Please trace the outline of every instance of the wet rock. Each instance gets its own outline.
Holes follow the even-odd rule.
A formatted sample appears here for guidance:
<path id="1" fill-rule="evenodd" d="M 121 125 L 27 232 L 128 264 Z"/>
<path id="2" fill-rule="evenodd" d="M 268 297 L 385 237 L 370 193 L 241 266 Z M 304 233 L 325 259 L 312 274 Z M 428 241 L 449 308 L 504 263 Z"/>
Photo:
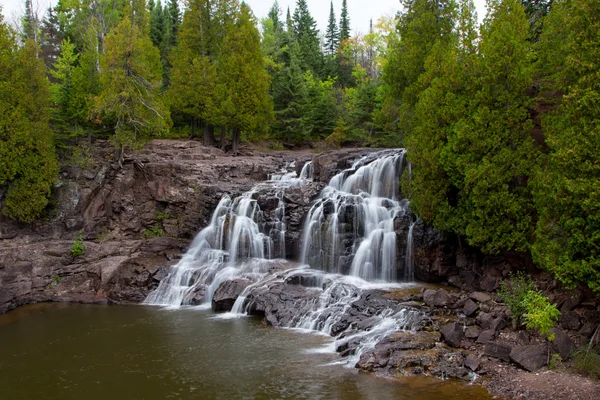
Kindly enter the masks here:
<path id="1" fill-rule="evenodd" d="M 236 280 L 226 281 L 220 284 L 213 295 L 212 302 L 212 309 L 216 312 L 230 312 L 237 299 L 240 295 L 251 283 L 250 281 L 242 279 L 238 279 Z"/>
<path id="2" fill-rule="evenodd" d="M 548 346 L 545 344 L 538 345 L 516 346 L 510 351 L 510 360 L 516 364 L 530 372 L 534 372 L 547 365 L 548 355 Z"/>
<path id="3" fill-rule="evenodd" d="M 552 350 L 560 355 L 563 360 L 565 360 L 569 358 L 575 346 L 573 340 L 568 336 L 566 332 L 559 328 L 555 328 L 553 331 L 555 335 L 555 339 L 552 343 Z"/>
<path id="4" fill-rule="evenodd" d="M 467 317 L 471 317 L 472 316 L 479 310 L 479 306 L 469 298 L 465 303 L 463 308 L 463 312 Z"/>
<path id="5" fill-rule="evenodd" d="M 484 354 L 488 356 L 500 359 L 509 362 L 511 359 L 510 355 L 511 355 L 512 348 L 506 345 L 496 343 L 488 342 L 484 347 Z"/>
<path id="6" fill-rule="evenodd" d="M 449 345 L 456 348 L 460 347 L 460 343 L 464 335 L 462 325 L 457 322 L 453 322 L 441 328 L 440 332 L 445 342 Z"/>
<path id="7" fill-rule="evenodd" d="M 444 307 L 448 306 L 451 302 L 452 298 L 448 292 L 443 289 L 435 290 L 429 289 L 424 292 L 423 295 L 424 302 L 431 307 Z"/>
<path id="8" fill-rule="evenodd" d="M 480 292 L 474 292 L 469 295 L 469 297 L 474 301 L 483 303 L 491 300 L 491 296 L 488 295 L 488 294 Z"/>
<path id="9" fill-rule="evenodd" d="M 481 360 L 480 357 L 474 354 L 471 354 L 466 357 L 465 362 L 465 366 L 471 370 L 471 371 L 475 372 L 479 369 L 481 364 Z"/>

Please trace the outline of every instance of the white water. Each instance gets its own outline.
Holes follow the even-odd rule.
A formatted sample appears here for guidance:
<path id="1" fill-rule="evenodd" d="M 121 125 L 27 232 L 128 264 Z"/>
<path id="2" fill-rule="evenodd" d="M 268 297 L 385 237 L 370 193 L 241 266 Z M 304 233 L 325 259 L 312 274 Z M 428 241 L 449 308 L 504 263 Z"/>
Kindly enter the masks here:
<path id="1" fill-rule="evenodd" d="M 343 362 L 352 367 L 363 352 L 370 349 L 383 338 L 399 330 L 411 330 L 424 319 L 422 313 L 409 308 L 381 310 L 370 317 L 372 323 L 366 330 L 352 324 L 341 332 L 336 326 L 342 322 L 353 303 L 360 299 L 363 292 L 370 289 L 388 289 L 412 285 L 396 283 L 398 277 L 410 283 L 414 278 L 412 248 L 413 223 L 409 229 L 402 276 L 397 276 L 397 252 L 396 225 L 399 217 L 409 216 L 408 200 L 399 198 L 398 187 L 405 155 L 405 150 L 386 152 L 361 158 L 349 169 L 333 177 L 311 209 L 306 219 L 302 248 L 302 262 L 305 266 L 274 275 L 268 273 L 270 269 L 284 264 L 286 227 L 284 197 L 285 189 L 301 185 L 312 178 L 313 168 L 312 163 L 305 164 L 298 179 L 296 172 L 287 172 L 295 165 L 290 165 L 238 198 L 223 197 L 213 215 L 210 225 L 198 234 L 188 251 L 154 292 L 149 295 L 144 303 L 177 307 L 188 304 L 196 304 L 195 297 L 202 298 L 205 305 L 210 304 L 215 291 L 223 281 L 244 278 L 253 282 L 236 300 L 231 313 L 221 314 L 220 318 L 235 318 L 246 314 L 247 299 L 254 292 L 268 291 L 271 286 L 283 282 L 297 274 L 310 277 L 317 296 L 303 304 L 296 316 L 287 324 L 288 328 L 330 335 L 337 338 L 325 351 L 334 351 L 340 346 L 353 342 L 360 342 L 355 353 Z M 274 220 L 266 224 L 257 201 L 258 193 L 265 190 L 273 192 L 278 201 Z"/>
<path id="2" fill-rule="evenodd" d="M 356 276 L 368 281 L 397 282 L 397 257 L 396 222 L 398 218 L 410 213 L 408 200 L 399 198 L 398 184 L 401 177 L 405 156 L 405 150 L 383 152 L 373 162 L 373 157 L 362 157 L 349 169 L 334 176 L 310 211 L 305 223 L 302 253 L 302 263 L 328 272 Z M 408 241 L 412 244 L 412 229 Z M 413 281 L 409 275 L 401 278 Z"/>
<path id="3" fill-rule="evenodd" d="M 213 215 L 210 224 L 198 234 L 181 260 L 170 271 L 168 276 L 160 282 L 159 287 L 146 298 L 144 304 L 178 307 L 182 305 L 197 305 L 199 298 L 203 299 L 203 304 L 210 304 L 214 293 L 222 282 L 239 278 L 256 281 L 265 276 L 271 267 L 285 263 L 285 234 L 286 234 L 284 193 L 285 189 L 303 184 L 307 179 L 297 178 L 296 173 L 284 170 L 279 174 L 273 175 L 269 181 L 257 185 L 250 191 L 234 199 L 226 195 L 222 198 Z M 259 193 L 267 191 L 279 200 L 274 219 L 266 224 L 257 201 Z"/>

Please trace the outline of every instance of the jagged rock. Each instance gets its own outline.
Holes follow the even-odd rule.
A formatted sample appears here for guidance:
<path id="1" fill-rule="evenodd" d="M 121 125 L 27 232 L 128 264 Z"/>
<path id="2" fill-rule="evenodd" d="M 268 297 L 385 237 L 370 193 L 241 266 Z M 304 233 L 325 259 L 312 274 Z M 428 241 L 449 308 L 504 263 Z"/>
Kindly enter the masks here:
<path id="1" fill-rule="evenodd" d="M 483 344 L 487 344 L 487 343 L 492 341 L 494 338 L 496 334 L 495 330 L 485 330 L 483 331 L 482 331 L 477 340 L 476 343 Z"/>
<path id="2" fill-rule="evenodd" d="M 483 303 L 491 300 L 491 296 L 488 295 L 488 294 L 480 292 L 474 292 L 469 295 L 469 296 L 472 300 Z"/>
<path id="3" fill-rule="evenodd" d="M 471 326 L 467 328 L 465 332 L 465 336 L 470 339 L 476 339 L 480 337 L 481 331 L 478 327 L 474 326 Z"/>
<path id="4" fill-rule="evenodd" d="M 479 306 L 474 302 L 470 299 L 467 299 L 463 308 L 463 313 L 468 317 L 472 316 L 479 310 Z"/>
<path id="5" fill-rule="evenodd" d="M 449 345 L 456 348 L 460 347 L 460 343 L 464 335 L 462 325 L 457 322 L 453 322 L 441 328 L 440 332 L 445 342 Z"/>
<path id="6" fill-rule="evenodd" d="M 564 328 L 568 330 L 578 330 L 580 329 L 582 325 L 578 315 L 572 312 L 565 312 L 560 315 L 559 320 L 560 325 Z"/>
<path id="7" fill-rule="evenodd" d="M 560 308 L 561 313 L 567 313 L 580 304 L 583 298 L 583 294 L 580 290 L 576 289 L 568 292 L 566 298 L 564 302 Z"/>
<path id="8" fill-rule="evenodd" d="M 212 302 L 212 309 L 216 312 L 226 312 L 231 311 L 235 302 L 240 295 L 251 283 L 250 281 L 242 279 L 235 280 L 227 281 L 221 283 L 213 295 Z"/>
<path id="9" fill-rule="evenodd" d="M 480 357 L 474 354 L 471 354 L 466 357 L 465 362 L 465 366 L 474 372 L 477 372 L 481 364 L 481 360 Z"/>
<path id="10" fill-rule="evenodd" d="M 545 343 L 540 345 L 515 346 L 510 352 L 510 360 L 521 367 L 531 372 L 534 372 L 547 365 L 548 355 L 548 347 Z"/>
<path id="11" fill-rule="evenodd" d="M 495 290 L 499 287 L 500 282 L 500 278 L 487 275 L 486 275 L 479 281 L 479 285 L 480 289 L 485 291 L 487 292 L 491 292 Z"/>
<path id="12" fill-rule="evenodd" d="M 435 307 L 444 307 L 448 306 L 451 302 L 452 298 L 448 292 L 443 289 L 435 290 L 429 289 L 424 292 L 423 297 L 424 301 L 428 306 Z"/>
<path id="13" fill-rule="evenodd" d="M 562 329 L 558 328 L 554 328 L 553 331 L 555 335 L 555 339 L 552 343 L 552 350 L 560 355 L 563 360 L 565 360 L 569 358 L 575 346 L 573 341 Z"/>
<path id="14" fill-rule="evenodd" d="M 512 348 L 506 345 L 498 344 L 499 343 L 488 342 L 484 347 L 484 354 L 488 356 L 500 359 L 508 362 L 512 358 L 510 357 Z"/>

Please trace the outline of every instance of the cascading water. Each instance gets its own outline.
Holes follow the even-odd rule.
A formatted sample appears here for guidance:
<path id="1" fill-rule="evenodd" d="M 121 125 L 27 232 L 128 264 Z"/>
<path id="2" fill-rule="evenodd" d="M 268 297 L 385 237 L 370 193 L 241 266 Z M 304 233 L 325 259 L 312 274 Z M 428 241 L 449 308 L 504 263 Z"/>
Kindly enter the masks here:
<path id="1" fill-rule="evenodd" d="M 245 314 L 258 293 L 266 293 L 296 277 L 311 280 L 313 295 L 303 300 L 284 327 L 322 332 L 337 337 L 333 349 L 358 342 L 347 363 L 353 366 L 360 355 L 388 335 L 399 330 L 410 330 L 423 323 L 425 318 L 421 311 L 396 305 L 379 309 L 360 322 L 348 323 L 348 313 L 356 313 L 350 308 L 371 290 L 389 289 L 403 284 L 393 283 L 400 279 L 410 282 L 414 279 L 412 248 L 413 223 L 408 230 L 407 245 L 402 274 L 397 271 L 397 230 L 402 221 L 412 220 L 407 200 L 399 198 L 398 185 L 405 161 L 405 150 L 375 153 L 361 158 L 348 169 L 333 177 L 314 204 L 306 217 L 302 245 L 302 267 L 273 274 L 268 271 L 285 256 L 286 229 L 284 196 L 286 189 L 305 184 L 313 175 L 313 163 L 304 164 L 299 177 L 289 170 L 296 166 L 289 165 L 267 182 L 257 185 L 249 192 L 235 199 L 224 196 L 213 215 L 210 225 L 199 233 L 182 259 L 146 300 L 146 304 L 178 306 L 197 303 L 196 299 L 203 298 L 203 303 L 210 303 L 216 288 L 225 281 L 244 278 L 253 282 L 238 297 L 228 318 Z M 257 198 L 266 190 L 278 201 L 274 215 L 266 222 Z"/>
<path id="2" fill-rule="evenodd" d="M 153 305 L 164 305 L 177 307 L 181 305 L 197 305 L 200 301 L 209 305 L 215 291 L 222 282 L 238 278 L 243 278 L 255 281 L 264 276 L 276 260 L 285 258 L 285 205 L 283 197 L 286 188 L 300 185 L 306 180 L 297 178 L 296 172 L 288 172 L 284 169 L 280 174 L 273 175 L 269 181 L 257 185 L 250 191 L 234 199 L 226 195 L 222 198 L 213 215 L 210 224 L 198 234 L 181 260 L 171 270 L 169 274 L 147 298 L 143 303 Z M 266 222 L 258 202 L 260 193 L 269 192 L 278 202 L 273 218 Z"/>
<path id="3" fill-rule="evenodd" d="M 405 156 L 405 150 L 384 152 L 361 158 L 350 168 L 334 176 L 310 211 L 305 223 L 302 253 L 302 263 L 328 272 L 354 276 L 370 281 L 393 282 L 397 280 L 396 249 L 397 244 L 395 228 L 397 218 L 410 214 L 408 199 L 398 199 L 399 194 L 398 185 L 402 172 Z"/>

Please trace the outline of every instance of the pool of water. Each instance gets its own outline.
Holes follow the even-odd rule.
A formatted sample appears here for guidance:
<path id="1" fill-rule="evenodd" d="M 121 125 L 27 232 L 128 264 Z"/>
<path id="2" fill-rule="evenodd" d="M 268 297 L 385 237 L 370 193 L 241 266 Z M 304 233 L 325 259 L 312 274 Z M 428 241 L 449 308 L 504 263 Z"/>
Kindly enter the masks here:
<path id="1" fill-rule="evenodd" d="M 337 364 L 338 355 L 321 351 L 330 341 L 328 337 L 269 327 L 259 320 L 251 318 L 223 319 L 206 310 L 192 309 L 169 310 L 142 306 L 94 306 L 71 304 L 41 304 L 23 307 L 0 316 L 0 399 L 293 399 L 451 399 L 469 400 L 492 398 L 480 387 L 420 378 L 397 380 L 380 378 Z"/>

